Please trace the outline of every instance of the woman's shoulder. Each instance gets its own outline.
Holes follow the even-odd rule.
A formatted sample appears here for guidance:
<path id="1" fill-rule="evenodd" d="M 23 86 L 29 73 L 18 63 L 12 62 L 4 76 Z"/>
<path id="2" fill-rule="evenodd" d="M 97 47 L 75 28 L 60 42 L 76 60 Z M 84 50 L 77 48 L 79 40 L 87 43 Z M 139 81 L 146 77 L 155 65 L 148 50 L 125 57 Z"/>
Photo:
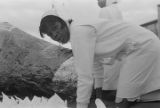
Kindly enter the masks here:
<path id="1" fill-rule="evenodd" d="M 90 33 L 91 32 L 95 32 L 95 27 L 89 24 L 83 24 L 85 25 L 79 24 L 75 24 L 73 25 L 72 25 L 70 29 L 71 33 L 71 37 L 74 36 L 75 37 L 79 36 L 82 37 Z"/>
<path id="2" fill-rule="evenodd" d="M 96 21 L 97 23 L 97 20 L 95 20 L 91 19 L 93 20 L 89 20 L 85 19 L 87 20 L 82 20 L 74 21 L 71 25 L 71 29 L 70 27 L 71 31 L 76 31 L 77 33 L 77 31 L 81 32 L 85 30 L 94 29 L 95 29 L 95 25 L 94 27 Z"/>
<path id="3" fill-rule="evenodd" d="M 91 37 L 89 36 L 93 35 L 97 33 L 97 29 L 95 25 L 95 23 L 96 19 L 94 22 L 88 21 L 89 22 L 84 21 L 78 22 L 74 22 L 72 23 L 70 28 L 71 34 L 71 38 L 80 38 L 81 39 Z"/>

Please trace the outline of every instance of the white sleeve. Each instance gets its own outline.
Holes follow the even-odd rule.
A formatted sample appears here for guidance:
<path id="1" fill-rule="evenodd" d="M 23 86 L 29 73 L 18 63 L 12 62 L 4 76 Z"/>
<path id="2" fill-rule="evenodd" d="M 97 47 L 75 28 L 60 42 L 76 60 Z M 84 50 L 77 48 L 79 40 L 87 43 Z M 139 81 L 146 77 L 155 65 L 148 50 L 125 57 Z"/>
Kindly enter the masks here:
<path id="1" fill-rule="evenodd" d="M 93 87 L 93 75 L 94 67 L 93 69 L 94 61 L 95 47 L 96 37 L 96 33 L 94 27 L 87 25 L 89 26 L 85 25 L 87 26 L 82 26 L 74 27 L 71 33 L 71 42 L 74 58 L 75 65 L 76 69 L 77 74 L 78 72 L 78 77 L 77 94 L 77 103 L 83 104 L 87 105 L 89 103 Z"/>

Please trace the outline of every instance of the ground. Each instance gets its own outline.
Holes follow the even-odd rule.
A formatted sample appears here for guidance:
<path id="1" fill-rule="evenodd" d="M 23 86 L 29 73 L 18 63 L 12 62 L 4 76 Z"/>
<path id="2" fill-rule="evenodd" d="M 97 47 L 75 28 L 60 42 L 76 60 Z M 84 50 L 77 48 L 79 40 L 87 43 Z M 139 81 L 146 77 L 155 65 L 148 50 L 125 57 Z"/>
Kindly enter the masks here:
<path id="1" fill-rule="evenodd" d="M 147 103 L 136 103 L 130 106 L 132 107 L 129 108 L 160 108 L 160 102 L 149 102 Z M 92 100 L 90 106 L 89 104 L 89 108 L 96 108 L 95 103 L 94 105 L 94 100 Z M 108 107 L 105 108 L 115 108 L 114 105 L 114 103 L 112 102 L 110 102 L 110 106 Z M 73 103 L 69 105 L 69 108 L 76 108 L 75 103 Z M 103 102 L 106 103 L 106 101 Z M 107 103 L 108 103 L 108 102 L 107 101 Z"/>
<path id="2" fill-rule="evenodd" d="M 115 91 L 111 91 L 107 92 L 103 92 L 103 101 L 106 105 L 110 105 L 107 107 L 105 108 L 115 108 L 114 105 L 115 105 L 114 101 L 115 97 Z M 145 102 L 141 103 L 143 102 L 139 103 L 132 103 L 130 108 L 160 108 L 160 101 L 156 101 L 158 102 Z M 91 98 L 91 104 L 90 102 L 89 108 L 96 108 L 94 101 L 95 101 L 95 100 L 94 96 L 92 100 Z M 69 108 L 76 108 L 76 102 L 71 102 L 73 103 L 69 103 Z"/>

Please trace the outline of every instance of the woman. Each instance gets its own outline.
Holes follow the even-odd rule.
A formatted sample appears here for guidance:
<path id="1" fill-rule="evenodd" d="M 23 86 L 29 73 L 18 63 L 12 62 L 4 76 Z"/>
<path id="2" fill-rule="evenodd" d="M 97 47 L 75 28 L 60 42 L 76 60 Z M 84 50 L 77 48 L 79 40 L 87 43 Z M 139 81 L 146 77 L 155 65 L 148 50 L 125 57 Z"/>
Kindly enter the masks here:
<path id="1" fill-rule="evenodd" d="M 148 30 L 136 25 L 133 25 L 123 21 L 115 21 L 100 19 L 90 19 L 83 21 L 74 21 L 72 22 L 66 21 L 59 17 L 55 12 L 50 15 L 48 14 L 42 18 L 39 29 L 42 37 L 46 34 L 54 40 L 60 43 L 64 44 L 70 41 L 72 46 L 74 56 L 74 60 L 76 71 L 78 75 L 77 96 L 77 108 L 87 108 L 90 101 L 91 94 L 93 87 L 95 77 L 97 78 L 102 76 L 100 71 L 102 71 L 101 66 L 97 65 L 104 62 L 100 61 L 104 58 L 112 58 L 111 63 L 107 63 L 110 65 L 114 64 L 115 61 L 125 59 L 125 62 L 122 67 L 119 76 L 119 81 L 118 81 L 116 98 L 120 100 L 116 105 L 120 108 L 128 108 L 128 101 L 135 99 L 141 99 L 141 96 L 160 89 L 160 45 L 160 41 L 155 34 Z"/>
<path id="2" fill-rule="evenodd" d="M 108 66 L 110 65 L 104 65 L 105 64 L 111 59 L 109 58 L 104 58 L 104 63 L 102 63 L 98 65 L 103 65 L 104 68 L 104 74 L 101 78 L 99 77 L 100 78 L 95 78 L 95 82 L 94 82 L 96 94 L 96 98 L 98 98 L 102 99 L 102 87 L 103 89 L 104 90 L 115 90 L 117 89 L 117 85 L 119 73 L 121 67 L 123 63 L 122 61 L 117 61 L 113 64 L 115 65 Z M 123 20 L 122 13 L 118 7 L 118 5 L 119 1 L 117 0 L 98 0 L 98 5 L 101 9 L 100 10 L 99 18 L 102 18 L 108 20 Z"/>

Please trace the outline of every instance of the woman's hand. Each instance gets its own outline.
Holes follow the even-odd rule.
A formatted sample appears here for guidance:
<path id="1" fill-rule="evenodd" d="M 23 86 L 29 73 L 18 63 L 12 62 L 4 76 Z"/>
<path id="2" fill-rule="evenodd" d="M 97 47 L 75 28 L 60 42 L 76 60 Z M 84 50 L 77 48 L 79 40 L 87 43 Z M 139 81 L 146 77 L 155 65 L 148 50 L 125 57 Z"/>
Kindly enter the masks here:
<path id="1" fill-rule="evenodd" d="M 100 8 L 106 7 L 106 0 L 98 0 L 98 4 Z"/>

